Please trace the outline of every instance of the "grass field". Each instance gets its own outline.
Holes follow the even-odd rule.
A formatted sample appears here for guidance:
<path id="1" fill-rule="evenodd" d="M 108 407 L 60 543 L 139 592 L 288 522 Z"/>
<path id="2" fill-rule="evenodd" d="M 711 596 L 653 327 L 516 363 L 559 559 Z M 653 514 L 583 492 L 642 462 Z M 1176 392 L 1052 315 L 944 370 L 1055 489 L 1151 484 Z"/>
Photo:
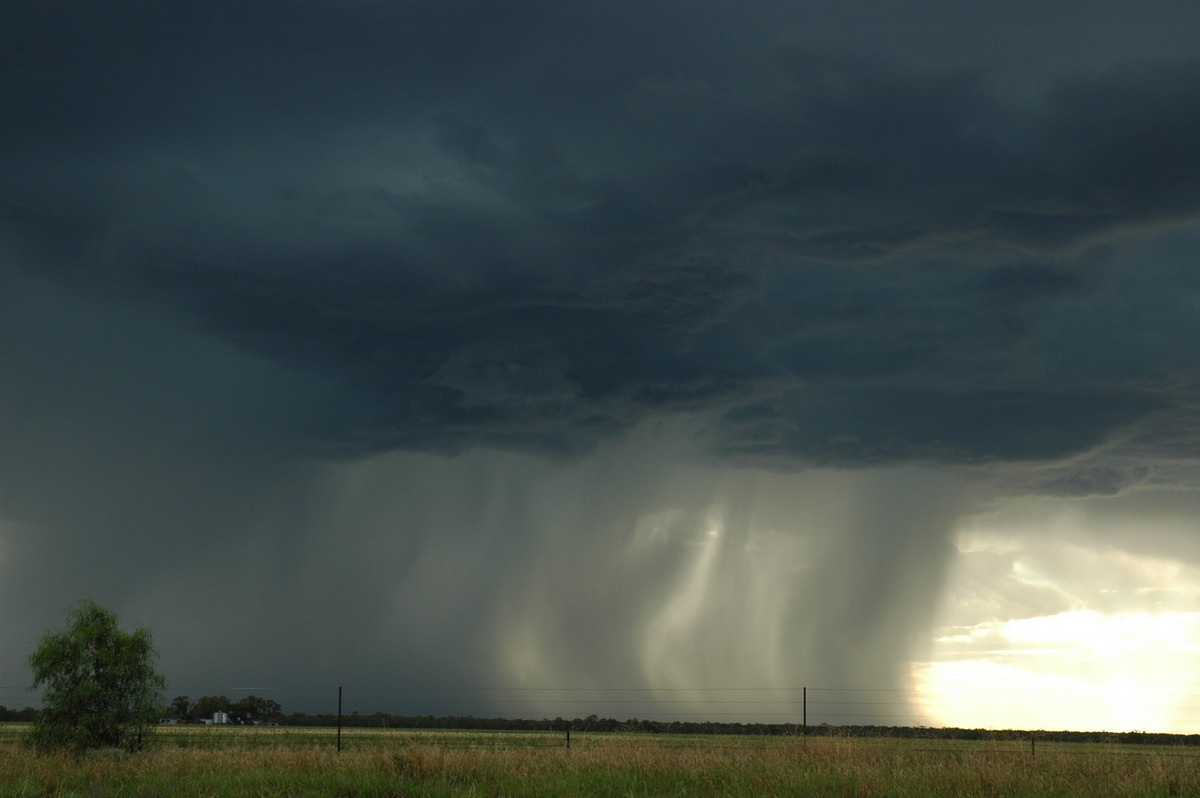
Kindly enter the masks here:
<path id="1" fill-rule="evenodd" d="M 573 733 L 569 750 L 561 733 L 344 730 L 341 753 L 335 749 L 335 732 L 329 729 L 176 727 L 160 729 L 149 751 L 133 756 L 105 751 L 83 757 L 36 755 L 21 744 L 19 726 L 0 727 L 0 796 L 475 796 L 751 796 L 790 795 L 879 796 L 1145 796 L 1200 795 L 1200 752 L 1194 749 L 1088 744 L 1039 744 L 1033 753 L 1027 741 L 945 741 L 845 738 L 746 737 Z"/>

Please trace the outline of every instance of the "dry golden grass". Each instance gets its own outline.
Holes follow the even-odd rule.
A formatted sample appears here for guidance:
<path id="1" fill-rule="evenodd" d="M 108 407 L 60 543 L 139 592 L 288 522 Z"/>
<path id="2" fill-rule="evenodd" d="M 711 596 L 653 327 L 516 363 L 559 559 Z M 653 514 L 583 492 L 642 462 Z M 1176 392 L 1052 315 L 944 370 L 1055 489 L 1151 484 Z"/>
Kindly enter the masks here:
<path id="1" fill-rule="evenodd" d="M 36 755 L 13 739 L 0 740 L 0 795 L 5 796 L 386 796 L 568 796 L 591 795 L 756 796 L 801 794 L 855 796 L 991 795 L 998 796 L 1139 796 L 1200 795 L 1200 752 L 1193 750 L 1039 745 L 1035 756 L 1019 743 L 934 743 L 920 740 L 753 738 L 575 734 L 569 749 L 553 736 L 391 731 L 346 735 L 347 749 L 337 753 L 329 731 L 209 730 L 164 733 L 151 749 L 134 757 L 106 751 L 80 758 L 63 755 Z"/>

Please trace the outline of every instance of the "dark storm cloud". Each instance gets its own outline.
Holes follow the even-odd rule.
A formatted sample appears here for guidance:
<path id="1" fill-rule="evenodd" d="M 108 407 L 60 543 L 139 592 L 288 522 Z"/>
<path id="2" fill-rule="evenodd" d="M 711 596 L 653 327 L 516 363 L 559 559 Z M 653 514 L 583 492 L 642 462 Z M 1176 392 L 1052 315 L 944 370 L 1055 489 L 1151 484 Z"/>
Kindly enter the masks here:
<path id="1" fill-rule="evenodd" d="M 804 461 L 1051 459 L 1086 449 L 1180 398 L 1104 366 L 1063 379 L 1047 363 L 1060 344 L 1045 334 L 1044 319 L 1101 296 L 1119 281 L 1104 246 L 1193 219 L 1200 206 L 1200 67 L 1189 61 L 1113 63 L 1067 73 L 1039 94 L 997 90 L 1020 71 L 990 55 L 928 63 L 902 42 L 870 54 L 804 38 L 835 22 L 811 9 L 759 5 L 736 14 L 712 8 L 614 7 L 603 13 L 537 6 L 312 4 L 142 6 L 117 10 L 74 4 L 26 4 L 6 11 L 4 227 L 11 267 L 87 287 L 115 287 L 186 314 L 223 339 L 282 363 L 323 372 L 354 398 L 312 423 L 308 442 L 325 452 L 413 447 L 454 451 L 476 443 L 575 452 L 657 413 L 714 411 L 722 450 Z"/>
<path id="2" fill-rule="evenodd" d="M 890 684 L 935 601 L 950 528 L 970 501 L 958 478 L 919 470 L 787 473 L 802 466 L 965 465 L 1013 490 L 1087 497 L 1186 481 L 1197 447 L 1200 172 L 1200 66 L 1193 54 L 1198 19 L 1191 3 L 1011 3 L 989 9 L 933 0 L 919 4 L 721 3 L 5 3 L 0 14 L 0 420 L 0 607 L 39 607 L 5 625 L 5 652 L 20 650 L 75 594 L 114 598 L 159 629 L 177 679 L 268 673 L 332 683 L 352 668 L 361 680 L 644 684 L 673 690 L 714 680 L 794 685 L 806 678 Z"/>

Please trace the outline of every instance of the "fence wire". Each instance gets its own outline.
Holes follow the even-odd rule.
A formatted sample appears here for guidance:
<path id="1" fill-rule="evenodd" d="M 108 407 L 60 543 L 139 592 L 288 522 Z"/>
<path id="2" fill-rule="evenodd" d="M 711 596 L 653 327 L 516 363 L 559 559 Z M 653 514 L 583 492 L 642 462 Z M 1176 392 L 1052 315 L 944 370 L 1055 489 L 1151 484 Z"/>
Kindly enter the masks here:
<path id="1" fill-rule="evenodd" d="M 632 687 L 393 686 L 374 684 L 349 684 L 339 685 L 237 684 L 172 684 L 163 697 L 188 696 L 192 702 L 204 696 L 227 696 L 233 703 L 252 695 L 273 700 L 282 706 L 282 723 L 327 724 L 340 714 L 345 727 L 391 727 L 420 720 L 439 727 L 485 727 L 481 719 L 529 720 L 531 729 L 571 728 L 578 732 L 652 729 L 656 731 L 693 732 L 705 724 L 761 731 L 764 726 L 785 730 L 804 729 L 818 735 L 825 726 L 841 729 L 870 728 L 1025 730 L 1194 735 L 1200 732 L 1200 694 L 1175 695 L 1171 715 L 1164 727 L 1113 724 L 1113 707 L 1129 701 L 1128 717 L 1136 717 L 1136 702 L 1144 699 L 1145 691 L 1073 696 L 1073 711 L 1062 712 L 1063 695 L 1046 696 L 1046 713 L 1038 723 L 1006 722 L 994 709 L 1029 702 L 1031 696 L 1000 691 L 965 690 L 950 696 L 956 703 L 956 722 L 948 723 L 931 708 L 928 694 L 909 689 L 805 686 L 789 687 L 714 687 L 675 689 Z M 36 697 L 23 687 L 0 686 L 0 719 L 15 720 L 14 712 L 37 704 Z"/>

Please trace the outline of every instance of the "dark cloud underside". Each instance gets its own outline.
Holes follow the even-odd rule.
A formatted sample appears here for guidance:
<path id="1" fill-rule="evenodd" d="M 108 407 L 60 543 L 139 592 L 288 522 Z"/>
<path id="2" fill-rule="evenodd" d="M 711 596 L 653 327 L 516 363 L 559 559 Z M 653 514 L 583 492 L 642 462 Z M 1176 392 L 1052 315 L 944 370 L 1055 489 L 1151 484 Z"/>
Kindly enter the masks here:
<path id="1" fill-rule="evenodd" d="M 1193 51 L 1200 20 L 1192 3 L 1012 3 L 985 10 L 951 2 L 893 3 L 478 3 L 462 2 L 158 3 L 8 2 L 0 12 L 0 519 L 45 535 L 8 535 L 13 562 L 75 558 L 47 582 L 54 596 L 76 584 L 112 589 L 123 576 L 102 541 L 138 538 L 136 561 L 151 570 L 174 552 L 200 559 L 209 540 L 231 557 L 271 561 L 235 591 L 251 604 L 276 591 L 313 610 L 295 574 L 319 582 L 327 522 L 359 543 L 348 563 L 373 575 L 375 587 L 351 592 L 390 619 L 398 596 L 437 583 L 439 562 L 466 562 L 479 592 L 435 591 L 443 617 L 464 618 L 508 583 L 471 560 L 470 530 L 510 572 L 535 575 L 518 552 L 553 550 L 564 528 L 601 542 L 661 511 L 668 546 L 637 565 L 647 585 L 614 611 L 630 625 L 658 623 L 641 612 L 693 573 L 740 595 L 729 610 L 696 600 L 720 628 L 701 646 L 662 620 L 665 652 L 719 658 L 743 641 L 729 616 L 757 611 L 746 590 L 760 572 L 706 564 L 735 561 L 735 544 L 706 560 L 677 531 L 702 525 L 713 496 L 668 482 L 669 464 L 706 458 L 733 468 L 965 466 L 1004 476 L 1010 489 L 1083 496 L 1186 481 L 1200 440 L 1200 314 L 1200 64 Z M 919 617 L 930 606 L 955 504 L 929 497 L 931 533 L 911 507 L 895 537 L 873 515 L 831 555 Z M 546 604 L 531 588 L 488 606 L 488 633 L 519 639 L 570 625 L 562 617 L 522 628 L 520 607 Z M 787 597 L 765 614 L 829 642 L 833 628 L 798 618 L 808 594 L 777 568 L 771 577 Z M 879 651 L 896 649 L 908 626 L 888 627 L 870 603 L 832 588 L 846 611 L 880 634 Z M 587 514 L 531 487 L 559 478 L 564 494 L 591 508 L 586 483 L 637 494 Z M 751 545 L 755 498 L 747 488 L 730 505 L 731 539 Z M 381 477 L 418 481 L 454 511 L 439 516 L 412 490 L 393 503 Z M 612 451 L 647 460 L 657 448 L 682 447 L 634 485 Z M 373 540 L 406 568 L 394 593 L 365 549 Z M 618 570 L 629 563 L 599 544 L 567 559 Z M 560 582 L 605 590 L 605 577 L 566 571 Z M 220 568 L 167 570 L 195 588 Z M 617 620 L 593 624 L 636 655 Z M 571 477 L 522 458 L 551 453 Z M 272 620 L 300 634 L 301 623 L 276 606 Z M 387 628 L 436 634 L 410 618 Z M 885 580 L 892 559 L 911 563 L 904 575 Z M 189 597 L 175 607 L 189 618 L 203 613 Z M 787 505 L 787 490 L 772 486 L 768 505 Z M 891 506 L 905 491 L 873 485 Z M 767 550 L 804 560 L 783 541 Z M 427 472 L 463 485 L 441 490 Z M 726 483 L 697 477 L 717 495 Z"/>
<path id="2" fill-rule="evenodd" d="M 219 336 L 274 359 L 324 371 L 359 394 L 354 417 L 320 421 L 324 448 L 456 448 L 478 442 L 573 451 L 658 412 L 715 410 L 728 419 L 754 412 L 762 424 L 803 428 L 781 442 L 775 455 L 825 460 L 828 434 L 890 438 L 861 447 L 864 459 L 1052 458 L 1073 453 L 1177 399 L 1101 368 L 1063 384 L 1031 358 L 1053 357 L 1059 343 L 1046 337 L 1041 321 L 1113 289 L 1112 242 L 1189 222 L 1200 203 L 1200 69 L 1191 61 L 1122 66 L 1065 78 L 1042 95 L 1004 99 L 981 64 L 915 68 L 899 56 L 866 58 L 804 45 L 788 27 L 715 41 L 705 13 L 678 25 L 660 10 L 583 19 L 560 9 L 518 9 L 498 20 L 453 9 L 313 5 L 295 9 L 145 8 L 125 14 L 51 5 L 9 12 L 7 176 L 3 211 L 11 266 L 88 285 L 115 285 L 188 314 Z M 1079 403 L 1080 432 L 1044 436 L 1041 418 Z M 730 451 L 767 445 L 737 440 L 738 424 L 718 429 Z"/>

